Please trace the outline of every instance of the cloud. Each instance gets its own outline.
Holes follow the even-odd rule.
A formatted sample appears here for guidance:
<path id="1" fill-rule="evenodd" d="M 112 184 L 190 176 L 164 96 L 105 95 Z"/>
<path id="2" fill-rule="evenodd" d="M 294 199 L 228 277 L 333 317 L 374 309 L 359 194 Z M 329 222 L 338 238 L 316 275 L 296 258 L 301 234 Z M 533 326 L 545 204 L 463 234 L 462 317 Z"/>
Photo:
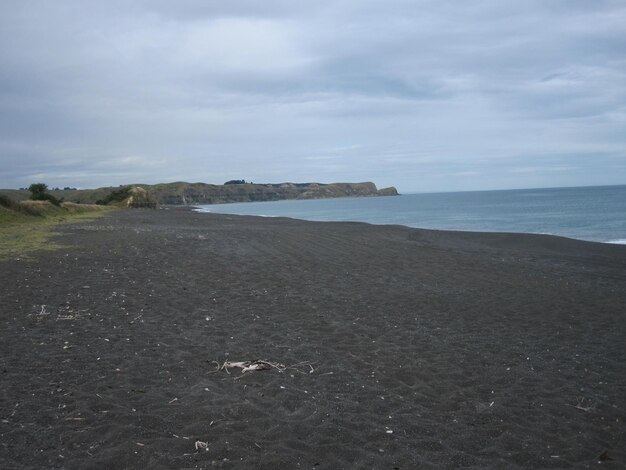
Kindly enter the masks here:
<path id="1" fill-rule="evenodd" d="M 95 186 L 139 181 L 200 180 L 217 183 L 234 178 L 261 181 L 326 181 L 375 180 L 380 186 L 395 184 L 403 191 L 483 188 L 625 183 L 626 137 L 626 8 L 621 1 L 603 0 L 592 2 L 567 0 L 515 2 L 488 0 L 473 2 L 391 0 L 383 3 L 370 0 L 323 1 L 300 4 L 284 0 L 226 2 L 145 0 L 135 2 L 58 0 L 0 3 L 0 161 L 5 169 L 0 177 L 0 187 L 27 186 L 34 175 L 46 176 L 50 185 Z"/>

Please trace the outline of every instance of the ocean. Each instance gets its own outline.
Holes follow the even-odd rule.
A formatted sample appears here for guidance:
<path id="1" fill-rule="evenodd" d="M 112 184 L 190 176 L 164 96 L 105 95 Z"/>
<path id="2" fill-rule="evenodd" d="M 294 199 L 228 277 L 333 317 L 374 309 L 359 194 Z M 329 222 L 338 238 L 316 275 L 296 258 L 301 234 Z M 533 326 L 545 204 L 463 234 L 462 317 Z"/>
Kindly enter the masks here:
<path id="1" fill-rule="evenodd" d="M 435 229 L 486 232 L 508 232 L 550 234 L 591 241 L 626 244 L 626 185 L 611 186 L 459 192 L 408 194 L 395 197 L 372 197 L 311 200 L 297 200 L 209 205 L 197 206 L 197 211 L 275 217 L 287 217 L 318 221 L 357 221 L 375 224 L 398 224 L 413 227 Z"/>

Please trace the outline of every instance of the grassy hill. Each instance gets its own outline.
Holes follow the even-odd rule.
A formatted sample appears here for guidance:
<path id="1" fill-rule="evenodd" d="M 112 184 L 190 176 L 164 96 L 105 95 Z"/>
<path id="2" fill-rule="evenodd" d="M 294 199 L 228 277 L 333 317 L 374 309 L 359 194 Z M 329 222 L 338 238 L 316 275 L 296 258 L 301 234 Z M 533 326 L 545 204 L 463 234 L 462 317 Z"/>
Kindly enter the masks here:
<path id="1" fill-rule="evenodd" d="M 392 187 L 379 190 L 373 182 L 351 183 L 339 183 L 323 184 L 319 183 L 237 184 L 216 185 L 200 183 L 174 182 L 153 185 L 135 184 L 127 186 L 144 188 L 159 204 L 182 205 L 209 204 L 239 202 L 270 201 L 288 199 L 316 199 L 325 198 L 379 196 L 398 195 L 396 189 Z M 79 190 L 72 189 L 64 190 L 52 190 L 48 192 L 58 199 L 71 202 L 92 204 L 106 199 L 108 195 L 115 191 L 119 191 L 124 186 Z M 30 193 L 24 190 L 0 190 L 0 194 L 5 194 L 16 200 L 24 200 L 28 198 Z"/>
<path id="2" fill-rule="evenodd" d="M 92 219 L 111 209 L 103 206 L 66 203 L 56 206 L 47 201 L 16 201 L 0 194 L 0 259 L 7 258 L 26 258 L 31 251 L 45 249 L 56 249 L 62 246 L 51 242 L 50 238 L 55 234 L 53 228 L 59 224 Z"/>

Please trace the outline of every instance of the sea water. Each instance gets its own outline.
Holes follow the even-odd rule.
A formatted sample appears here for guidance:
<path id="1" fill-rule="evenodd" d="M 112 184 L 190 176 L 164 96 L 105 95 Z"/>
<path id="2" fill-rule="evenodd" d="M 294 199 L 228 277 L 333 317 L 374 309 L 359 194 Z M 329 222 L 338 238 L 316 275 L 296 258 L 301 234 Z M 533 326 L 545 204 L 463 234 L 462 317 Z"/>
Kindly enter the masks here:
<path id="1" fill-rule="evenodd" d="M 626 244 L 626 185 L 611 186 L 512 190 L 409 194 L 398 196 L 324 199 L 318 200 L 291 200 L 267 202 L 239 203 L 197 206 L 199 211 L 221 213 L 295 218 L 318 221 L 357 221 L 378 224 L 397 224 L 420 228 L 488 232 L 509 232 L 550 234 L 585 240 Z"/>

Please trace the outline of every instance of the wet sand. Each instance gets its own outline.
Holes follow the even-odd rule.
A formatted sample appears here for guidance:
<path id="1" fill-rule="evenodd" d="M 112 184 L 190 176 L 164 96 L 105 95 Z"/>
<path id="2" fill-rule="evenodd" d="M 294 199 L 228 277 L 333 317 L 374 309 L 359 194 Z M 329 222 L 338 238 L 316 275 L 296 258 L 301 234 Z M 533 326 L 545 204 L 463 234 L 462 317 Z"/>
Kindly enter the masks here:
<path id="1" fill-rule="evenodd" d="M 412 469 L 417 468 L 625 468 L 626 456 L 626 248 L 538 235 L 452 233 L 356 223 L 328 223 L 196 213 L 171 207 L 157 211 L 119 210 L 92 222 L 62 227 L 56 241 L 69 245 L 65 250 L 35 253 L 30 260 L 0 260 L 0 468 L 324 468 Z M 257 359 L 283 364 L 285 368 L 248 372 L 216 370 L 216 364 Z M 196 448 L 196 440 L 208 444 L 207 450 Z"/>

